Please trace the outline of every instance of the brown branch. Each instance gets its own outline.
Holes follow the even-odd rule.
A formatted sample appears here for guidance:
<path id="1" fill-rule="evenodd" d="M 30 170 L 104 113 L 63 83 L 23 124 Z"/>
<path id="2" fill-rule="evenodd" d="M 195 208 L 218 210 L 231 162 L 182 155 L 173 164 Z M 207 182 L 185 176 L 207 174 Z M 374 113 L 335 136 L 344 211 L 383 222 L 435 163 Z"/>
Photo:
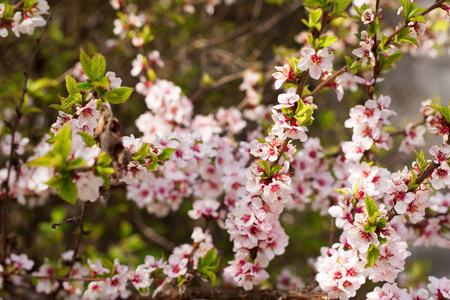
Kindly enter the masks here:
<path id="1" fill-rule="evenodd" d="M 72 262 L 76 259 L 79 248 L 79 246 L 81 242 L 82 236 L 91 234 L 90 233 L 90 231 L 85 231 L 84 228 L 84 220 L 87 208 L 91 203 L 90 201 L 87 201 L 83 203 L 83 206 L 81 216 L 79 217 L 80 225 L 80 231 L 77 237 L 77 239 L 74 250 L 73 258 Z"/>
<path id="2" fill-rule="evenodd" d="M 76 222 L 80 220 L 81 219 L 80 216 L 73 216 L 75 217 L 71 217 L 63 219 L 62 221 L 57 223 L 53 223 L 51 224 L 51 228 L 55 229 L 59 226 L 63 224 L 67 224 Z"/>
<path id="3" fill-rule="evenodd" d="M 157 296 L 156 299 L 231 299 L 268 299 L 279 300 L 296 299 L 303 300 L 324 299 L 329 299 L 325 293 L 320 293 L 297 289 L 298 290 L 254 290 L 246 291 L 240 288 L 218 288 L 214 289 L 208 288 L 189 288 L 181 294 L 177 289 L 169 290 Z"/>
<path id="4" fill-rule="evenodd" d="M 318 93 L 318 92 L 329 84 L 334 80 L 336 79 L 336 77 L 343 73 L 348 71 L 349 69 L 347 65 L 346 65 L 337 71 L 332 75 L 325 80 L 320 83 L 310 94 L 305 95 L 305 97 L 309 96 L 313 96 Z"/>
<path id="5" fill-rule="evenodd" d="M 86 282 L 99 281 L 103 281 L 107 279 L 105 278 L 91 278 L 93 277 L 85 278 L 80 278 L 61 276 L 43 276 L 39 275 L 21 274 L 17 274 L 9 272 L 0 272 L 0 275 L 8 277 L 13 276 L 17 276 L 28 279 L 32 280 L 33 279 L 45 279 L 57 281 L 81 281 Z"/>

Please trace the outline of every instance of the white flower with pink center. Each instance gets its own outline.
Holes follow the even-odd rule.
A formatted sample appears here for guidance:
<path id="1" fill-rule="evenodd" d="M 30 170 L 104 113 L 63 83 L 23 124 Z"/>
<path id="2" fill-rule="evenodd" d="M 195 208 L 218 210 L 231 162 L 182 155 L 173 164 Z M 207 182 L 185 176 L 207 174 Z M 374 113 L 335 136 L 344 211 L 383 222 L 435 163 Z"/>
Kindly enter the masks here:
<path id="1" fill-rule="evenodd" d="M 426 132 L 426 128 L 425 127 L 420 125 L 420 126 L 413 127 L 412 124 L 408 124 L 405 128 L 405 133 L 406 137 L 405 138 L 402 142 L 399 148 L 399 151 L 402 152 L 409 154 L 410 153 L 414 150 L 414 147 L 420 147 L 425 145 L 425 142 L 423 136 Z"/>
<path id="2" fill-rule="evenodd" d="M 311 78 L 318 80 L 320 77 L 323 71 L 331 71 L 333 66 L 332 61 L 334 56 L 333 53 L 326 48 L 317 51 L 314 49 L 305 47 L 301 51 L 302 58 L 299 60 L 298 67 L 301 71 L 305 71 L 309 69 L 310 74 Z"/>
<path id="3" fill-rule="evenodd" d="M 280 104 L 273 106 L 274 109 L 278 109 L 290 107 L 294 106 L 297 101 L 298 101 L 300 97 L 296 92 L 296 88 L 292 87 L 288 90 L 288 92 L 287 93 L 283 93 L 279 95 L 278 96 L 278 101 Z"/>
<path id="4" fill-rule="evenodd" d="M 93 172 L 88 171 L 83 173 L 78 173 L 76 178 L 75 183 L 77 187 L 77 195 L 79 200 L 84 201 L 96 201 L 100 196 L 99 188 L 104 184 L 103 178 L 95 176 Z"/>
<path id="5" fill-rule="evenodd" d="M 373 38 L 369 37 L 366 31 L 362 31 L 361 36 L 360 47 L 352 51 L 353 54 L 358 57 L 362 59 L 362 66 L 364 67 L 368 65 L 369 64 L 374 66 L 375 64 L 375 57 L 372 51 L 372 48 L 374 44 Z"/>
<path id="6" fill-rule="evenodd" d="M 218 210 L 220 206 L 219 202 L 213 199 L 206 199 L 202 200 L 196 200 L 193 205 L 193 209 L 189 211 L 188 210 L 188 214 L 192 219 L 196 220 L 202 217 L 207 219 L 212 218 L 218 218 L 219 216 Z"/>
<path id="7" fill-rule="evenodd" d="M 34 265 L 34 261 L 30 260 L 27 255 L 23 253 L 23 254 L 18 255 L 14 253 L 10 255 L 10 258 L 6 258 L 6 261 L 5 259 L 7 265 L 11 265 L 14 267 L 13 271 L 16 272 L 23 270 L 27 270 L 27 271 L 31 270 Z"/>
<path id="8" fill-rule="evenodd" d="M 360 260 L 356 251 L 352 250 L 345 251 L 342 245 L 337 249 L 330 249 L 330 251 L 318 259 L 316 265 L 318 273 L 316 279 L 323 290 L 328 293 L 329 299 L 347 299 L 356 295 L 356 292 L 365 281 L 365 277 L 362 273 L 364 269 L 365 262 Z M 334 245 L 339 247 L 339 244 Z"/>
<path id="9" fill-rule="evenodd" d="M 98 275 L 110 274 L 110 270 L 107 268 L 103 267 L 102 263 L 100 259 L 97 259 L 94 264 L 88 257 L 87 261 L 87 265 L 88 263 L 90 270 L 91 268 L 92 274 L 93 276 Z"/>
<path id="10" fill-rule="evenodd" d="M 374 21 L 375 17 L 375 16 L 374 12 L 370 9 L 366 9 L 362 14 L 361 17 L 361 21 L 366 25 L 370 24 Z"/>
<path id="11" fill-rule="evenodd" d="M 59 287 L 59 285 L 58 281 L 50 280 L 52 279 L 43 278 L 39 280 L 39 281 L 36 285 L 36 292 L 40 293 L 49 294 L 54 291 Z M 37 272 L 32 272 L 31 275 L 34 276 L 51 276 L 49 277 L 55 276 L 55 271 L 53 267 L 53 266 L 48 263 L 45 263 L 39 267 L 39 271 Z"/>
<path id="12" fill-rule="evenodd" d="M 293 71 L 289 63 L 284 63 L 284 65 L 282 66 L 275 66 L 275 68 L 278 72 L 273 73 L 272 76 L 276 79 L 274 85 L 275 89 L 279 89 L 283 84 L 287 80 L 291 80 L 295 79 L 295 76 Z"/>
<path id="13" fill-rule="evenodd" d="M 438 190 L 443 188 L 448 185 L 450 185 L 450 169 L 447 163 L 448 162 L 442 162 L 438 168 L 433 171 L 430 181 L 433 187 L 434 188 Z"/>
<path id="14" fill-rule="evenodd" d="M 168 277 L 172 278 L 176 278 L 185 274 L 186 274 L 187 270 L 188 258 L 183 258 L 177 255 L 172 254 L 169 258 L 168 263 L 164 268 L 163 271 Z"/>
<path id="15" fill-rule="evenodd" d="M 108 71 L 110 72 L 106 72 L 105 76 L 110 80 L 110 88 L 112 89 L 116 89 L 120 87 L 121 87 L 122 81 L 122 79 L 116 76 L 114 72 Z"/>
<path id="16" fill-rule="evenodd" d="M 84 130 L 86 126 L 88 129 L 93 131 L 97 126 L 97 121 L 100 117 L 100 112 L 97 108 L 97 103 L 96 99 L 91 99 L 86 105 L 82 107 L 77 109 L 76 115 L 78 116 L 77 120 L 76 127 Z"/>
<path id="17" fill-rule="evenodd" d="M 395 283 L 389 284 L 391 283 L 385 283 L 382 288 L 378 287 L 377 287 L 371 292 L 366 295 L 367 299 L 368 300 L 397 300 L 410 299 L 412 298 L 408 298 L 407 290 L 398 288 L 397 284 Z"/>
<path id="18" fill-rule="evenodd" d="M 143 143 L 141 139 L 139 138 L 135 138 L 133 134 L 132 133 L 129 137 L 127 136 L 123 136 L 122 139 L 123 146 L 128 150 L 129 150 L 131 154 L 135 154 L 143 145 Z"/>
<path id="19" fill-rule="evenodd" d="M 433 276 L 428 277 L 428 278 L 430 282 L 427 286 L 428 289 L 433 296 L 437 297 L 437 299 L 450 299 L 450 281 L 447 277 L 443 277 L 439 279 Z"/>

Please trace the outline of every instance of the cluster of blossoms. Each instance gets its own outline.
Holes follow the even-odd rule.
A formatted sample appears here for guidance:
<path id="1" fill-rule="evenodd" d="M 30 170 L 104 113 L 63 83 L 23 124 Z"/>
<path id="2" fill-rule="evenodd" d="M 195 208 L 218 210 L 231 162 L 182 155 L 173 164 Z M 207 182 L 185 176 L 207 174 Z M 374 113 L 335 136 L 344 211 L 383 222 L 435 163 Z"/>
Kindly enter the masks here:
<path id="1" fill-rule="evenodd" d="M 341 146 L 347 160 L 358 161 L 362 158 L 364 151 L 369 150 L 374 143 L 377 148 L 389 150 L 391 146 L 392 142 L 388 133 L 382 130 L 382 125 L 391 125 L 387 118 L 392 115 L 397 114 L 393 111 L 388 109 L 391 101 L 390 97 L 381 95 L 376 99 L 370 99 L 366 101 L 365 105 L 358 105 L 350 109 L 350 119 L 345 121 L 345 127 L 353 129 L 352 141 L 346 142 Z"/>
<path id="2" fill-rule="evenodd" d="M 46 0 L 36 0 L 34 1 L 27 1 L 21 5 L 20 9 L 15 10 L 16 6 L 14 7 L 7 3 L 0 3 L 0 36 L 4 38 L 8 36 L 8 29 L 9 27 L 16 37 L 20 37 L 20 34 L 25 34 L 32 35 L 36 27 L 43 27 L 47 22 L 42 15 L 48 14 L 49 6 Z"/>
<path id="3" fill-rule="evenodd" d="M 385 283 L 381 288 L 377 287 L 371 292 L 367 294 L 367 300 L 373 300 L 377 299 L 385 300 L 390 299 L 399 300 L 403 299 L 408 300 L 445 299 L 450 299 L 450 281 L 446 277 L 439 279 L 433 276 L 428 277 L 430 282 L 427 286 L 428 290 L 423 288 L 415 290 L 411 288 L 409 290 L 398 287 L 396 283 Z"/>
<path id="4" fill-rule="evenodd" d="M 205 257 L 210 250 L 214 250 L 211 235 L 196 226 L 192 235 L 194 245 L 186 244 L 174 248 L 173 252 L 166 261 L 147 254 L 143 264 L 138 265 L 135 270 L 130 270 L 128 266 L 120 264 L 118 258 L 111 262 L 106 259 L 99 259 L 94 262 L 88 258 L 85 264 L 73 261 L 74 250 L 69 250 L 61 255 L 62 261 L 57 264 L 52 263 L 47 260 L 39 267 L 38 271 L 30 272 L 35 264 L 26 254 L 12 254 L 6 260 L 6 267 L 0 266 L 0 270 L 7 273 L 14 285 L 19 286 L 23 283 L 23 275 L 30 275 L 36 278 L 35 283 L 36 292 L 48 295 L 57 292 L 56 299 L 125 299 L 132 295 L 131 285 L 142 295 L 149 295 L 152 290 L 153 297 L 160 293 L 166 285 L 180 276 L 188 277 L 193 275 L 187 273 L 189 267 L 191 271 L 197 270 L 199 258 Z M 52 277 L 66 268 L 65 265 L 70 265 L 66 281 L 60 282 Z M 0 276 L 0 288 L 3 288 L 4 277 Z"/>

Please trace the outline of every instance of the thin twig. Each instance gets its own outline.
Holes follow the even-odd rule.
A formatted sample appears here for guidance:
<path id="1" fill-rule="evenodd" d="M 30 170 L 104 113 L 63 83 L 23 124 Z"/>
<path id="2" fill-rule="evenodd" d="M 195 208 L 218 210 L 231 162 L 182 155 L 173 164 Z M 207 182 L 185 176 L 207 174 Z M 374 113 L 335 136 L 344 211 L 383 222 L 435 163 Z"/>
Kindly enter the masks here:
<path id="1" fill-rule="evenodd" d="M 71 217 L 63 219 L 61 222 L 56 223 L 52 223 L 51 226 L 54 230 L 55 229 L 59 226 L 63 224 L 67 224 L 76 222 L 80 220 L 80 216 L 73 216 L 75 217 Z"/>
<path id="2" fill-rule="evenodd" d="M 77 254 L 79 250 L 79 246 L 81 242 L 82 236 L 90 234 L 90 231 L 85 231 L 84 228 L 84 219 L 86 214 L 87 208 L 91 203 L 90 201 L 87 201 L 83 203 L 83 206 L 81 216 L 79 217 L 80 225 L 80 231 L 77 237 L 77 240 L 74 249 L 73 259 L 75 260 L 77 256 Z"/>

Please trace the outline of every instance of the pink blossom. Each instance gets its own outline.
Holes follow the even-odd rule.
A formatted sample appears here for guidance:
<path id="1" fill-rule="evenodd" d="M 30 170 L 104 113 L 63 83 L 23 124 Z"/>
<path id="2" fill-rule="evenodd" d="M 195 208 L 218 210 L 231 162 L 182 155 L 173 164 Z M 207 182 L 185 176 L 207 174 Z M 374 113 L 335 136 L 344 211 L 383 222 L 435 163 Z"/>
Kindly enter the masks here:
<path id="1" fill-rule="evenodd" d="M 103 185 L 104 182 L 102 178 L 94 175 L 93 172 L 88 171 L 83 173 L 77 173 L 78 177 L 75 182 L 77 187 L 77 191 L 78 199 L 82 201 L 96 201 L 100 196 L 99 188 Z"/>
<path id="2" fill-rule="evenodd" d="M 168 277 L 172 278 L 176 278 L 179 276 L 185 275 L 187 271 L 187 266 L 188 260 L 187 258 L 183 258 L 173 254 L 169 257 L 168 262 L 169 264 L 164 267 L 163 271 Z"/>
<path id="3" fill-rule="evenodd" d="M 331 52 L 326 48 L 320 50 L 316 52 L 314 49 L 305 47 L 301 51 L 302 58 L 299 60 L 298 67 L 301 71 L 305 71 L 309 69 L 310 74 L 311 78 L 315 79 L 319 79 L 323 71 L 332 71 L 332 60 L 334 56 L 332 52 Z"/>

